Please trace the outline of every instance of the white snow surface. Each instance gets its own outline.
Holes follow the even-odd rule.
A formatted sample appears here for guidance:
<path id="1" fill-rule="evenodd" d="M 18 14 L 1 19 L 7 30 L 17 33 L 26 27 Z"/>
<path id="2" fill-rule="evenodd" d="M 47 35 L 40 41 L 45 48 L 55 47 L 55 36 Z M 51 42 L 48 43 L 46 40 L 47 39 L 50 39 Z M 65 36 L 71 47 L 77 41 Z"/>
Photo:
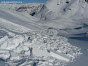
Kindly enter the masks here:
<path id="1" fill-rule="evenodd" d="M 38 20 L 38 19 L 29 15 L 27 13 L 20 13 L 15 11 L 10 11 L 9 9 L 5 9 L 5 8 L 3 8 L 0 6 L 0 15 L 2 15 L 0 16 L 0 24 L 1 26 L 0 27 L 3 27 L 4 26 L 4 28 L 8 29 L 8 30 L 16 31 L 16 32 L 19 31 L 19 32 L 23 32 L 23 33 L 28 31 L 39 30 L 43 28 L 38 24 L 34 22 L 37 22 Z M 14 27 L 13 29 L 12 28 L 10 28 L 10 25 L 11 27 Z M 10 24 L 8 25 L 8 24 Z M 27 29 L 25 30 L 25 29 Z M 23 32 L 23 31 L 25 31 Z"/>
<path id="2" fill-rule="evenodd" d="M 88 12 L 88 3 L 84 0 L 50 0 L 48 1 L 44 4 L 38 4 L 40 3 L 34 4 L 36 3 L 30 4 L 32 3 L 28 4 L 24 4 L 20 5 L 14 4 L 15 5 L 7 4 L 1 4 L 1 8 L 3 5 L 3 8 L 10 8 L 8 9 L 12 10 L 12 12 L 16 10 L 14 10 L 16 6 L 17 7 L 19 7 L 17 8 L 21 7 L 20 9 L 22 8 L 23 11 L 22 12 L 18 11 L 18 12 L 22 13 L 25 11 L 25 7 L 26 8 L 29 10 L 26 10 L 27 12 L 31 13 L 35 12 L 37 14 L 33 15 L 38 18 L 30 17 L 28 14 L 28 13 L 24 15 L 24 13 L 23 15 L 21 14 L 22 15 L 18 17 L 20 17 L 24 16 L 25 17 L 19 19 L 27 18 L 23 20 L 27 20 L 29 20 L 25 23 L 27 23 L 26 27 L 30 28 L 32 28 L 28 26 L 28 23 L 27 22 L 31 22 L 29 25 L 32 26 L 36 26 L 34 27 L 36 28 L 32 27 L 33 30 L 35 29 L 36 30 L 42 29 L 45 29 L 49 27 L 53 27 L 57 29 L 69 29 L 69 28 L 73 30 L 72 33 L 73 32 L 79 32 L 86 31 L 86 28 L 83 28 L 83 24 L 88 24 L 87 19 L 88 21 L 87 17 L 88 18 L 87 14 Z M 76 31 L 72 29 L 75 28 L 79 28 L 77 27 L 82 27 L 82 29 L 80 30 L 78 30 Z M 22 24 L 23 27 L 23 21 L 22 21 L 21 25 Z M 34 8 L 29 8 L 29 7 L 33 7 Z M 16 15 L 16 16 L 17 17 L 19 15 Z M 18 14 L 20 13 L 16 13 Z M 7 5 L 9 6 L 6 6 Z M 31 12 L 30 11 L 31 9 Z M 36 22 L 38 23 L 35 23 Z"/>
<path id="3" fill-rule="evenodd" d="M 32 14 L 34 11 L 36 15 L 40 10 L 43 5 L 43 3 L 28 3 L 26 4 L 0 4 L 1 7 L 10 9 L 11 10 L 20 12 L 24 12 L 30 14 Z M 8 5 L 8 6 L 7 7 L 7 5 Z"/>
<path id="4" fill-rule="evenodd" d="M 88 22 L 88 14 L 87 16 L 88 12 L 88 3 L 84 0 L 51 0 L 47 1 L 40 11 L 36 16 L 37 17 L 41 19 L 42 20 L 47 21 L 43 24 L 50 27 L 53 27 L 59 29 L 73 29 L 79 27 L 83 27 L 83 24 L 88 24 L 87 20 Z M 80 32 L 88 30 L 87 29 L 82 28 L 82 30 L 78 30 L 79 33 Z M 74 32 L 78 32 L 73 30 L 72 32 L 76 33 Z"/>
<path id="5" fill-rule="evenodd" d="M 46 17 L 51 16 L 51 18 L 53 18 L 52 15 L 55 15 L 57 17 L 61 17 L 68 18 L 72 17 L 70 18 L 74 17 L 75 19 L 75 16 L 80 19 L 83 18 L 88 18 L 87 13 L 88 15 L 88 3 L 84 0 L 50 0 L 46 2 L 44 10 L 47 9 L 47 13 L 46 11 L 45 14 Z M 67 2 L 68 2 L 68 3 L 67 4 Z M 76 5 L 76 6 L 75 7 L 75 5 Z M 42 13 L 43 13 L 43 12 L 42 11 Z M 50 12 L 51 12 L 51 13 L 50 14 Z M 49 14 L 49 15 L 48 16 L 48 14 Z M 54 16 L 54 18 L 55 18 L 55 17 Z"/>
<path id="6" fill-rule="evenodd" d="M 33 66 L 34 62 L 35 64 L 36 62 L 37 66 L 63 66 L 69 62 L 73 62 L 75 58 L 77 58 L 81 53 L 81 49 L 75 46 L 73 46 L 69 43 L 67 38 L 60 36 L 58 36 L 58 34 L 62 34 L 66 35 L 76 33 L 86 32 L 88 28 L 87 26 L 88 24 L 88 14 L 88 3 L 83 0 L 49 0 L 43 5 L 44 4 L 38 6 L 38 8 L 35 4 L 33 5 L 32 5 L 34 9 L 32 11 L 28 6 L 30 5 L 25 5 L 25 7 L 28 7 L 28 12 L 24 12 L 24 9 L 20 11 L 22 11 L 23 12 L 17 11 L 15 11 L 14 8 L 15 5 L 6 7 L 7 3 L 4 7 L 3 4 L 0 4 L 0 30 L 3 31 L 3 35 L 5 31 L 7 33 L 3 36 L 0 36 L 0 58 L 1 58 L 8 61 L 5 63 L 7 63 L 12 66 L 20 65 L 21 66 Z M 36 15 L 32 16 L 27 13 L 30 13 L 37 12 Z M 78 28 L 81 27 L 81 29 L 77 30 L 76 29 Z M 7 9 L 10 8 L 12 9 Z M 18 6 L 17 4 L 16 6 Z M 19 7 L 21 7 L 20 5 Z M 85 26 L 86 24 L 86 28 Z"/>
<path id="7" fill-rule="evenodd" d="M 0 58 L 4 59 L 5 60 L 9 60 L 5 63 L 11 64 L 9 65 L 14 66 L 16 63 L 16 65 L 19 64 L 15 61 L 22 61 L 22 59 L 26 60 L 22 63 L 20 65 L 25 63 L 25 65 L 27 64 L 32 65 L 30 64 L 36 61 L 41 60 L 38 62 L 41 62 L 41 65 L 44 64 L 42 61 L 43 60 L 45 60 L 45 62 L 50 62 L 48 61 L 53 60 L 51 64 L 53 65 L 54 61 L 57 62 L 55 63 L 60 63 L 62 62 L 64 64 L 74 60 L 74 58 L 75 58 L 81 54 L 80 49 L 78 47 L 74 46 L 73 46 L 69 43 L 68 42 L 66 38 L 60 36 L 56 36 L 56 32 L 54 35 L 54 31 L 56 30 L 51 29 L 47 29 L 49 30 L 35 32 L 31 33 L 32 32 L 20 35 L 14 35 L 10 38 L 9 39 L 10 34 L 9 36 L 5 36 L 0 39 Z M 53 59 L 56 59 L 61 62 L 58 62 Z M 49 59 L 48 59 L 49 57 L 53 57 Z M 48 63 L 45 63 L 45 66 L 46 64 Z M 57 64 L 60 65 L 62 64 Z M 32 47 L 32 51 L 31 49 Z M 47 64 L 49 65 L 49 63 Z M 50 32 L 47 32 L 48 31 Z M 71 55 L 73 56 L 70 56 Z M 33 61 L 30 61 L 31 60 Z"/>

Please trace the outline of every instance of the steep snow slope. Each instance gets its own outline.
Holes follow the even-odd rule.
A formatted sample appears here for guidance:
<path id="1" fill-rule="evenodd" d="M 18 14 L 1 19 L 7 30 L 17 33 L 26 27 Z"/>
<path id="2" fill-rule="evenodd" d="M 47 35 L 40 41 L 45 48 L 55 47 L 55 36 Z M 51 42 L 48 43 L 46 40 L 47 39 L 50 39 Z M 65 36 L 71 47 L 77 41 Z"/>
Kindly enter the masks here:
<path id="1" fill-rule="evenodd" d="M 40 29 L 39 30 L 43 28 L 37 24 L 39 23 L 34 23 L 39 20 L 38 19 L 29 15 L 26 13 L 21 13 L 13 11 L 11 11 L 7 9 L 0 7 L 0 20 L 1 18 L 0 22 L 4 24 L 6 24 L 1 21 L 5 20 L 3 21 L 7 23 L 8 21 L 10 23 L 11 22 L 25 27 L 30 29 L 31 30 L 35 30 L 38 29 L 36 30 Z"/>
<path id="2" fill-rule="evenodd" d="M 20 13 L 20 9 L 23 13 L 25 10 L 25 9 L 29 9 L 25 11 L 27 11 L 28 12 L 32 14 L 30 15 L 34 15 L 36 10 L 40 11 L 36 13 L 39 13 L 36 15 L 35 16 L 40 19 L 42 20 L 46 20 L 45 22 L 43 21 L 37 21 L 37 25 L 38 23 L 42 25 L 41 26 L 48 28 L 49 27 L 53 27 L 59 29 L 70 29 L 68 28 L 72 29 L 81 27 L 83 29 L 79 30 L 74 30 L 74 33 L 78 31 L 79 32 L 83 32 L 81 31 L 87 32 L 86 29 L 85 27 L 84 29 L 84 24 L 88 25 L 86 24 L 88 24 L 87 19 L 88 21 L 87 17 L 88 18 L 87 14 L 88 12 L 88 3 L 84 0 L 51 0 L 47 1 L 44 5 L 42 4 L 35 4 L 35 3 L 31 5 L 32 4 L 27 4 L 23 5 L 25 4 L 19 5 L 15 4 L 15 5 L 8 4 L 8 7 L 7 8 L 13 9 L 18 6 L 20 7 L 18 8 L 17 8 Z M 6 7 L 7 4 L 2 4 L 0 5 Z M 34 8 L 29 8 L 32 6 Z M 34 17 L 32 18 L 36 20 Z M 37 7 L 38 5 L 39 9 Z M 34 10 L 31 10 L 32 9 Z"/>
<path id="3" fill-rule="evenodd" d="M 50 17 L 53 18 L 52 15 L 55 15 L 57 17 L 61 17 L 62 16 L 66 18 L 68 18 L 76 16 L 78 18 L 88 18 L 87 13 L 88 15 L 88 3 L 84 0 L 49 0 L 45 5 L 45 6 L 44 10 L 48 9 L 47 10 L 45 14 L 46 18 L 48 16 L 52 16 Z M 43 12 L 42 11 L 42 13 L 43 13 Z M 46 13 L 47 13 L 47 14 L 46 15 Z M 50 15 L 48 15 L 48 14 L 49 14 Z"/>
<path id="4" fill-rule="evenodd" d="M 20 25 L 16 24 L 2 18 L 0 18 L 0 28 L 2 28 L 6 29 L 10 31 L 21 33 L 26 33 L 24 32 L 33 31 L 29 29 Z M 26 29 L 26 30 L 25 31 L 25 29 Z"/>
<path id="5" fill-rule="evenodd" d="M 52 27 L 57 29 L 61 29 L 62 31 L 62 29 L 66 31 L 70 31 L 72 33 L 80 33 L 85 32 L 83 33 L 87 32 L 88 25 L 87 27 L 88 24 L 88 14 L 87 16 L 88 12 L 88 3 L 84 0 L 51 0 L 47 1 L 43 7 L 42 7 L 40 11 L 36 16 L 36 17 L 40 18 L 45 26 Z M 84 26 L 85 24 L 86 26 L 86 27 Z M 80 29 L 75 29 L 78 28 Z"/>
<path id="6" fill-rule="evenodd" d="M 82 31 L 87 32 L 85 28 L 84 29 L 84 24 L 88 24 L 87 19 L 87 6 L 88 6 L 87 2 L 80 0 L 69 0 L 63 1 L 65 0 L 61 1 L 63 0 L 59 1 L 61 0 L 50 0 L 44 5 L 38 6 L 39 7 L 38 11 L 40 12 L 36 12 L 39 14 L 35 15 L 35 16 L 40 19 L 41 19 L 41 20 L 37 20 L 37 23 L 38 24 L 40 24 L 43 28 L 46 27 L 44 28 L 53 27 L 59 29 L 70 29 L 68 28 L 72 29 L 81 27 L 82 28 L 81 30 L 77 31 L 79 30 L 74 30 L 74 32 L 75 34 L 75 31 L 82 32 Z M 35 13 L 35 11 L 37 7 L 37 6 L 35 8 L 35 5 L 37 5 L 39 4 L 32 4 L 34 5 L 29 4 L 24 4 L 26 5 L 20 5 L 19 8 L 16 9 L 23 10 L 22 12 L 24 12 L 25 8 L 29 9 L 28 10 L 27 12 L 29 12 L 32 14 L 30 15 L 34 15 Z M 17 4 L 11 5 L 12 4 L 8 4 L 8 7 L 5 6 L 7 5 L 5 4 L 1 4 L 2 7 L 3 5 L 5 9 L 5 7 L 7 8 L 13 9 L 18 6 Z M 36 19 L 37 18 L 31 17 L 27 17 L 24 15 L 26 18 L 25 20 L 27 20 L 27 18 L 31 18 L 31 19 L 35 20 L 35 21 L 32 22 L 32 23 L 32 24 L 36 24 L 36 23 L 33 23 L 33 22 L 36 22 L 36 20 Z M 31 10 L 32 9 L 32 8 L 28 8 L 32 6 L 33 7 L 34 7 L 33 10 Z M 28 14 L 25 15 L 29 16 Z M 46 20 L 44 21 L 40 21 L 43 20 Z M 32 5 L 30 6 L 28 5 Z M 30 11 L 30 10 L 32 11 L 30 12 Z M 18 12 L 20 12 L 19 10 Z M 76 5 L 78 6 L 75 6 Z"/>

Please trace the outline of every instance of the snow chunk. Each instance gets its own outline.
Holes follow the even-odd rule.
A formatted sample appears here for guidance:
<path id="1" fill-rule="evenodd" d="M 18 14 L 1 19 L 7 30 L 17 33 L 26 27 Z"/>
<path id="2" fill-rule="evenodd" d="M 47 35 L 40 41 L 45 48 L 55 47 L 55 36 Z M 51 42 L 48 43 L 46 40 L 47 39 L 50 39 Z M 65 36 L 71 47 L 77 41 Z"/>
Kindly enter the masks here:
<path id="1" fill-rule="evenodd" d="M 3 38 L 5 41 L 4 42 L 1 46 L 2 47 L 0 49 L 4 49 L 9 50 L 15 49 L 18 45 L 24 41 L 24 38 L 21 36 L 15 36 L 14 38 L 8 39 L 6 41 L 4 36 L 4 38 Z M 6 37 L 7 37 L 7 36 L 6 35 Z"/>
<path id="2" fill-rule="evenodd" d="M 5 50 L 0 50 L 0 58 L 4 59 L 8 59 L 10 56 L 10 55 L 9 51 Z"/>

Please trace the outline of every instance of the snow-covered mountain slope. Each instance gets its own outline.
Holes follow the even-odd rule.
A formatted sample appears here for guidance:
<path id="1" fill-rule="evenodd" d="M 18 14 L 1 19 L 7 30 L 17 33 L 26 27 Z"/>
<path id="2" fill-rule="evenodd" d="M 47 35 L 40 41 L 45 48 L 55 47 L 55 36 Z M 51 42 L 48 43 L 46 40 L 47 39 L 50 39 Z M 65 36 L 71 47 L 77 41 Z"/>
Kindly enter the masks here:
<path id="1" fill-rule="evenodd" d="M 48 16 L 51 16 L 52 19 L 54 19 L 55 17 L 65 17 L 65 18 L 71 18 L 72 17 L 81 19 L 81 18 L 88 18 L 87 14 L 88 14 L 88 3 L 85 0 L 49 0 L 49 1 L 47 1 L 47 3 L 45 5 L 44 9 L 43 9 L 43 11 L 45 10 L 46 12 L 45 12 L 45 16 L 47 18 Z M 55 16 L 54 18 L 52 16 Z M 41 14 L 43 14 L 43 12 Z M 46 10 L 47 9 L 47 10 Z M 76 16 L 76 17 L 75 17 Z"/>
<path id="2" fill-rule="evenodd" d="M 34 23 L 38 21 L 38 19 L 29 15 L 27 13 L 19 13 L 20 12 L 12 11 L 8 9 L 2 8 L 2 7 L 0 7 L 0 22 L 1 24 L 0 25 L 2 25 L 3 26 L 4 25 L 7 28 L 8 26 L 5 25 L 10 24 L 10 23 L 15 23 L 15 24 L 22 25 L 20 26 L 21 29 L 21 26 L 23 26 L 29 29 L 29 30 L 39 30 L 43 28 L 40 25 L 38 25 L 38 23 Z M 6 22 L 6 23 L 3 22 Z M 6 24 L 6 23 L 8 23 Z M 12 25 L 11 25 L 12 26 Z"/>
<path id="3" fill-rule="evenodd" d="M 5 7 L 3 8 L 8 8 L 8 9 L 20 12 L 24 12 L 29 14 L 33 16 L 34 15 L 38 13 L 42 7 L 43 5 L 43 3 L 29 3 L 25 4 L 0 4 L 0 6 Z M 8 5 L 8 6 L 7 7 L 7 5 Z"/>
<path id="4" fill-rule="evenodd" d="M 9 4 L 7 5 L 9 6 L 5 6 L 8 4 L 3 4 L 0 5 L 1 7 L 3 6 L 5 8 L 9 8 L 10 10 L 14 10 L 14 11 L 18 10 L 18 12 L 29 12 L 31 15 L 36 17 L 42 20 L 37 21 L 37 25 L 39 23 L 40 25 L 46 28 L 51 27 L 53 27 L 57 29 L 72 29 L 70 30 L 74 29 L 76 30 L 71 31 L 74 33 L 77 32 L 87 32 L 85 27 L 84 26 L 85 23 L 87 25 L 88 24 L 87 19 L 88 21 L 87 16 L 87 9 L 88 9 L 87 7 L 88 5 L 86 1 L 82 0 L 62 0 L 64 1 L 60 0 L 62 1 L 58 0 L 51 0 L 47 1 L 44 5 L 42 4 L 35 4 L 35 3 L 33 4 L 29 3 L 31 4 L 23 4 L 19 5 L 15 4 Z M 79 30 L 77 30 L 75 28 L 79 28 L 80 27 L 82 28 Z M 33 17 L 34 19 L 35 21 L 36 19 L 34 17 Z M 45 21 L 40 21 L 43 20 Z M 76 5 L 78 6 L 75 6 Z"/>
<path id="5" fill-rule="evenodd" d="M 87 32 L 88 27 L 86 26 L 86 28 L 83 26 L 86 25 L 88 25 L 88 14 L 87 16 L 88 12 L 88 2 L 84 0 L 50 0 L 48 1 L 47 1 L 43 7 L 42 7 L 40 11 L 36 16 L 37 17 L 41 19 L 42 20 L 44 20 L 42 22 L 46 21 L 45 22 L 45 24 L 44 25 L 58 29 L 62 29 L 61 30 L 63 29 L 71 32 L 72 33 L 76 33 Z M 81 29 L 76 29 L 76 28 L 80 28 Z"/>

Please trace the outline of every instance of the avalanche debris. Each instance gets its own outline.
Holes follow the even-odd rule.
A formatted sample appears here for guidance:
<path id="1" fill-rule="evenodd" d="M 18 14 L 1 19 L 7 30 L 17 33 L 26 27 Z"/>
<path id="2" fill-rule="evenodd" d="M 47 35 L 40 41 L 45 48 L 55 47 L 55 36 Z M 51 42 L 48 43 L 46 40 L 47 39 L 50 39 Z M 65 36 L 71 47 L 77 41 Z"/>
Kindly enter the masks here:
<path id="1" fill-rule="evenodd" d="M 8 60 L 5 62 L 12 66 L 17 65 L 17 64 L 22 66 L 26 65 L 30 66 L 28 65 L 32 65 L 35 64 L 39 66 L 44 66 L 42 65 L 47 66 L 47 65 L 49 66 L 49 65 L 53 66 L 58 65 L 62 66 L 69 62 L 74 60 L 74 59 L 82 53 L 80 51 L 81 49 L 75 46 L 72 46 L 65 37 L 59 36 L 56 35 L 58 34 L 54 32 L 58 32 L 56 30 L 52 29 L 46 29 L 48 30 L 34 32 L 30 33 L 31 32 L 20 35 L 16 35 L 10 38 L 7 36 L 2 37 L 0 40 L 0 58 L 5 59 L 3 60 Z M 17 62 L 15 61 L 19 61 L 19 63 Z"/>

